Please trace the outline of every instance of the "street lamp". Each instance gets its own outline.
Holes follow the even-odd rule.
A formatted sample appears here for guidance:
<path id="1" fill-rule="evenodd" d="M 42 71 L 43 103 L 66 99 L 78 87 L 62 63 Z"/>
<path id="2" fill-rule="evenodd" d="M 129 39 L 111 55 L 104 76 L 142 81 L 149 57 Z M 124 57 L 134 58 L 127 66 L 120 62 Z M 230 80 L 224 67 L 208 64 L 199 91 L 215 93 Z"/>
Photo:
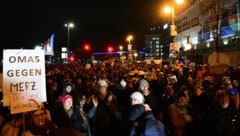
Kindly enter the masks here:
<path id="1" fill-rule="evenodd" d="M 134 52 L 134 56 L 136 62 L 138 54 L 138 53 Z"/>
<path id="2" fill-rule="evenodd" d="M 165 7 L 164 10 L 164 12 L 168 14 L 169 13 L 171 13 L 171 22 L 170 31 L 171 31 L 170 35 L 173 36 L 177 36 L 176 26 L 175 23 L 174 19 L 175 19 L 174 7 Z"/>
<path id="3" fill-rule="evenodd" d="M 128 41 L 128 51 L 131 51 L 132 49 L 131 41 L 133 38 L 133 36 L 131 35 L 129 35 L 126 40 Z"/>
<path id="4" fill-rule="evenodd" d="M 123 46 L 121 44 L 119 47 L 120 53 L 121 56 L 122 54 Z"/>
<path id="5" fill-rule="evenodd" d="M 127 49 L 128 53 L 128 58 L 129 60 L 133 60 L 133 56 L 132 47 L 131 41 L 133 38 L 133 36 L 132 35 L 128 35 L 127 39 L 126 40 L 128 41 L 128 45 Z"/>
<path id="6" fill-rule="evenodd" d="M 131 43 L 131 39 L 132 41 L 133 37 L 134 36 L 130 35 L 127 37 L 127 42 L 128 40 L 130 46 Z"/>
<path id="7" fill-rule="evenodd" d="M 171 13 L 171 19 L 170 34 L 172 37 L 172 43 L 170 43 L 170 51 L 169 58 L 171 59 L 170 63 L 173 64 L 175 60 L 177 60 L 179 57 L 179 51 L 180 45 L 179 45 L 176 43 L 175 42 L 177 34 L 175 22 L 175 8 L 174 10 L 175 4 L 170 7 L 165 7 L 164 10 L 165 13 Z M 184 0 L 175 0 L 176 4 L 181 4 L 182 4 Z"/>
<path id="8" fill-rule="evenodd" d="M 177 34 L 175 22 L 175 12 L 174 5 L 170 7 L 169 6 L 164 8 L 164 12 L 168 14 L 171 13 L 171 24 L 170 28 L 171 32 L 170 35 L 174 37 L 177 36 Z M 176 4 L 180 4 L 179 5 L 183 3 L 185 1 L 183 0 L 175 0 Z M 174 38 L 172 39 L 175 40 Z"/>
<path id="9" fill-rule="evenodd" d="M 70 46 L 70 29 L 74 27 L 74 24 L 70 22 L 71 23 L 67 23 L 63 26 L 67 27 L 67 39 L 68 37 L 67 41 L 68 51 L 69 53 L 70 48 L 69 50 Z"/>

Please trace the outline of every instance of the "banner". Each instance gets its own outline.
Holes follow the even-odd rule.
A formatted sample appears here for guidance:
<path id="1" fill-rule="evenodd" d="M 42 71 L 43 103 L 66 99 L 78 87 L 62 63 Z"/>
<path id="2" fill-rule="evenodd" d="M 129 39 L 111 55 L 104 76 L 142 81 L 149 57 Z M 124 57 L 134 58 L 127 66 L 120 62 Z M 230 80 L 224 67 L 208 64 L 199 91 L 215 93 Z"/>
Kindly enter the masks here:
<path id="1" fill-rule="evenodd" d="M 10 106 L 11 114 L 36 110 L 40 104 L 46 100 L 46 87 L 45 64 L 45 58 L 43 50 L 32 50 L 15 49 L 11 50 L 3 50 L 3 106 Z"/>

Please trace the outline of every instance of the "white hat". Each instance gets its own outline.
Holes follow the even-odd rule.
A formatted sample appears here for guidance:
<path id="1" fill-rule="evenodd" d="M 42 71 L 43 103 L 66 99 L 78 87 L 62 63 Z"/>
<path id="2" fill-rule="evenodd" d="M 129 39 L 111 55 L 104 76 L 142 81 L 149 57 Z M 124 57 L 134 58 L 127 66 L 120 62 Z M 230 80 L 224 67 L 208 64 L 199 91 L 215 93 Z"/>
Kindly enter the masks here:
<path id="1" fill-rule="evenodd" d="M 98 84 L 99 86 L 103 86 L 108 87 L 108 85 L 106 81 L 107 80 L 100 79 L 99 81 L 98 79 Z"/>

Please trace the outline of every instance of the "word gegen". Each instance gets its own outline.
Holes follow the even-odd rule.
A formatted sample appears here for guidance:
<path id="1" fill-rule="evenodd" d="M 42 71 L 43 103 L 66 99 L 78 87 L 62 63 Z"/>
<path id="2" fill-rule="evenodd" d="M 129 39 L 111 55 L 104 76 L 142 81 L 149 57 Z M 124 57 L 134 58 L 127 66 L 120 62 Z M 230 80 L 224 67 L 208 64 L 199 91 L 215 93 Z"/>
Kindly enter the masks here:
<path id="1" fill-rule="evenodd" d="M 22 77 L 29 76 L 38 76 L 42 74 L 42 73 L 41 69 L 25 69 L 21 70 L 17 69 L 19 70 L 8 70 L 7 72 L 7 76 L 12 77 L 21 77 L 24 76 Z"/>

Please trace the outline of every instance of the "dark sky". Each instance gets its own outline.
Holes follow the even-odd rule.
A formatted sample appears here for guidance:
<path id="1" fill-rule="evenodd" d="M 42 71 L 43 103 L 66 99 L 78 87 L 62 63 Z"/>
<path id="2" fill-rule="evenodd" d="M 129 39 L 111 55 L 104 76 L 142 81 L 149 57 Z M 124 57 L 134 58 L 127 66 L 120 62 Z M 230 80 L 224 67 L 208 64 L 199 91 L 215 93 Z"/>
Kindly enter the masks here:
<path id="1" fill-rule="evenodd" d="M 74 23 L 75 27 L 70 32 L 70 42 L 71 48 L 80 48 L 83 43 L 90 43 L 95 50 L 104 50 L 105 46 L 111 44 L 118 47 L 120 44 L 125 45 L 127 44 L 126 38 L 128 34 L 133 34 L 134 38 L 132 42 L 137 49 L 144 44 L 144 34 L 149 30 L 150 26 L 155 25 L 159 22 L 160 19 L 158 13 L 160 2 L 162 0 L 9 0 L 4 2 L 6 4 L 1 4 L 0 8 L 1 22 L 1 48 L 4 49 L 32 48 L 36 45 L 42 43 L 50 37 L 51 33 L 55 33 L 55 48 L 59 48 L 62 46 L 67 46 L 67 28 L 64 27 L 64 24 L 70 21 Z"/>

